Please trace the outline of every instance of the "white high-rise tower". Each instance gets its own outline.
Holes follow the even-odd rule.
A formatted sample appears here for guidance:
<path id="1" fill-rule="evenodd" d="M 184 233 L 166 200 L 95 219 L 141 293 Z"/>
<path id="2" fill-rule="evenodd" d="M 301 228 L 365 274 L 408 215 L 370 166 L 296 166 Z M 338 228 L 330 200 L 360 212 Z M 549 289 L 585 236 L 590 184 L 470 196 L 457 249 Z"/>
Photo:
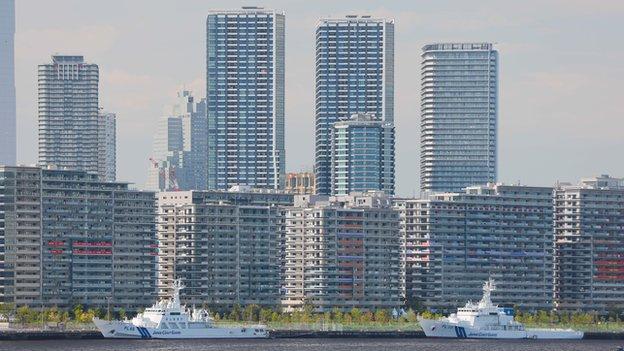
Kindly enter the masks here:
<path id="1" fill-rule="evenodd" d="M 497 180 L 497 131 L 498 109 L 498 53 L 490 43 L 438 43 L 424 46 L 422 55 L 421 124 L 421 190 L 425 192 L 462 192 L 465 187 L 476 185 L 484 185 Z"/>
<path id="2" fill-rule="evenodd" d="M 38 75 L 39 151 L 39 164 L 43 166 L 50 166 L 98 173 L 98 93 L 99 69 L 97 65 L 84 62 L 83 56 L 67 56 L 53 55 L 51 63 L 39 65 Z"/>

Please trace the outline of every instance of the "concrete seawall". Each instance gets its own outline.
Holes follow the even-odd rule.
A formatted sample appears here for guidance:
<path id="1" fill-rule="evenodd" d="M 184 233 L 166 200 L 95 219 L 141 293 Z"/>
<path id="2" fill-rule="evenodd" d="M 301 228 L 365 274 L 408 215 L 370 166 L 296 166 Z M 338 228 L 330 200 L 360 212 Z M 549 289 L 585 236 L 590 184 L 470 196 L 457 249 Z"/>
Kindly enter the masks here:
<path id="1" fill-rule="evenodd" d="M 276 330 L 271 332 L 271 336 L 275 338 L 425 338 L 423 331 L 320 331 L 298 330 Z M 102 335 L 97 331 L 27 331 L 5 330 L 0 332 L 0 340 L 46 340 L 79 339 L 103 339 Z M 586 332 L 584 339 L 597 340 L 624 340 L 624 331 L 620 332 Z"/>

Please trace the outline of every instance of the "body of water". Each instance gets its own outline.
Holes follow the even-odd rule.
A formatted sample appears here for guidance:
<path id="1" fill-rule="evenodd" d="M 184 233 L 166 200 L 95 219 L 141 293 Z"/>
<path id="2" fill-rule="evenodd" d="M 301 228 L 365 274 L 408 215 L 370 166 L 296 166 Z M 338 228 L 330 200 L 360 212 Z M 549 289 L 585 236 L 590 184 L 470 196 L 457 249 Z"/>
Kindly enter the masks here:
<path id="1" fill-rule="evenodd" d="M 620 346 L 624 346 L 624 340 L 586 340 L 564 341 L 510 340 L 473 340 L 441 339 L 277 339 L 255 340 L 108 340 L 56 340 L 34 341 L 0 341 L 0 350 L 5 351 L 116 351 L 209 351 L 351 351 L 408 351 L 412 350 L 433 351 L 576 351 L 615 351 Z"/>

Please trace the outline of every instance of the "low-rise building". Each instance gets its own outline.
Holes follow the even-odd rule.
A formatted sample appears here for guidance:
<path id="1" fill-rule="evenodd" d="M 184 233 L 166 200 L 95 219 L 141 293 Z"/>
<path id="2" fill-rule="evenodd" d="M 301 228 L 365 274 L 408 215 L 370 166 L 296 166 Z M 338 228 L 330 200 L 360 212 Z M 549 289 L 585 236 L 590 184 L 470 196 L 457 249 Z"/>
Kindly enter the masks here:
<path id="1" fill-rule="evenodd" d="M 355 307 L 367 310 L 394 308 L 402 304 L 400 287 L 399 224 L 398 213 L 392 209 L 390 199 L 381 192 L 367 192 L 338 197 L 316 196 L 296 196 L 295 206 L 286 211 L 285 267 L 284 278 L 284 294 L 282 298 L 282 306 L 287 312 L 301 308 L 306 304 L 311 304 L 317 312 L 328 311 L 334 308 L 349 310 Z"/>
<path id="2" fill-rule="evenodd" d="M 482 283 L 490 278 L 496 279 L 497 287 L 492 299 L 497 304 L 515 305 L 524 310 L 548 309 L 553 307 L 553 260 L 552 188 L 546 187 L 512 186 L 490 184 L 466 188 L 465 193 L 446 193 L 434 194 L 425 199 L 395 199 L 395 208 L 401 212 L 403 270 L 405 285 L 405 294 L 408 304 L 439 310 L 450 310 L 463 305 L 469 300 L 478 300 L 482 293 Z"/>
<path id="3" fill-rule="evenodd" d="M 130 190 L 127 183 L 99 181 L 97 173 L 36 167 L 16 167 L 0 166 L 0 295 L 0 300 L 20 306 L 69 308 L 78 304 L 88 307 L 121 308 L 132 311 L 150 305 L 155 299 L 155 267 L 157 250 L 155 228 L 155 196 L 153 192 Z"/>
<path id="4" fill-rule="evenodd" d="M 604 312 L 624 309 L 624 180 L 603 175 L 603 176 L 582 180 L 579 185 L 558 185 L 555 192 L 555 302 L 557 310 L 579 310 Z"/>
<path id="5" fill-rule="evenodd" d="M 275 307 L 279 305 L 280 300 L 283 230 L 283 206 L 290 206 L 293 202 L 293 195 L 267 191 L 252 191 L 244 186 L 225 191 L 191 191 L 161 192 L 158 196 L 158 239 L 159 243 L 158 284 L 159 295 L 163 297 L 170 296 L 173 279 L 181 279 L 186 287 L 181 292 L 181 300 L 187 304 L 206 305 L 213 309 L 222 311 L 231 309 L 235 304 L 244 305 L 254 304 Z"/>

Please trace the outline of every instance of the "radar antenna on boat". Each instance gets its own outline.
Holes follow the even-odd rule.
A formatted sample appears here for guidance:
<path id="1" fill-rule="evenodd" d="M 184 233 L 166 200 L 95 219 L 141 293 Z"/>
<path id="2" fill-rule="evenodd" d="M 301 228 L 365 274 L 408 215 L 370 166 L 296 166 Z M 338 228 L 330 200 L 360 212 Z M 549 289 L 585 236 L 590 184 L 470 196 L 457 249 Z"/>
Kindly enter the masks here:
<path id="1" fill-rule="evenodd" d="M 489 278 L 483 285 L 483 295 L 481 300 L 479 303 L 479 307 L 481 308 L 493 306 L 491 299 L 491 292 L 492 292 L 496 290 L 496 285 L 493 279 Z"/>

